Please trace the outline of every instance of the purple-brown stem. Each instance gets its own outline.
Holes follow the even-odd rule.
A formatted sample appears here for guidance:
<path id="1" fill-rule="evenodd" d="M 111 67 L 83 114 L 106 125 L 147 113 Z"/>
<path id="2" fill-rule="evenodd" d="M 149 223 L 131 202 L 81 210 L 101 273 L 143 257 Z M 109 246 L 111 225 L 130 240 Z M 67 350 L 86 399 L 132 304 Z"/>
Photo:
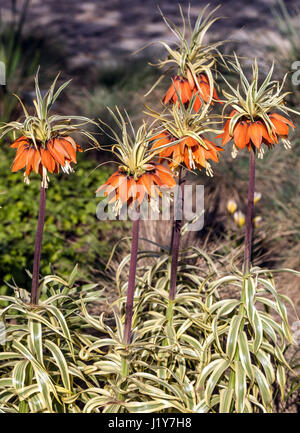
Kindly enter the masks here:
<path id="1" fill-rule="evenodd" d="M 185 179 L 182 167 L 180 167 L 178 183 L 179 188 L 177 200 L 174 206 L 174 221 L 172 235 L 172 255 L 171 270 L 170 283 L 169 298 L 172 302 L 175 299 L 176 291 L 177 274 L 179 251 L 181 235 L 181 230 L 183 218 L 184 198 L 184 191 Z"/>
<path id="2" fill-rule="evenodd" d="M 250 164 L 249 177 L 248 200 L 248 204 L 246 222 L 245 240 L 244 261 L 244 273 L 248 273 L 250 271 L 252 250 L 252 237 L 253 225 L 254 203 L 255 179 L 255 170 L 256 160 L 255 149 L 251 147 L 250 156 Z"/>
<path id="3" fill-rule="evenodd" d="M 127 296 L 125 317 L 124 338 L 124 344 L 130 344 L 131 338 L 131 328 L 133 312 L 133 301 L 134 297 L 135 283 L 137 263 L 138 246 L 139 228 L 140 219 L 138 215 L 136 220 L 133 221 L 132 236 L 131 254 L 130 261 L 129 278 L 127 292 Z"/>
<path id="4" fill-rule="evenodd" d="M 31 304 L 38 304 L 38 288 L 39 280 L 40 262 L 43 236 L 45 215 L 46 199 L 46 190 L 41 184 L 40 191 L 40 200 L 39 209 L 37 230 L 36 234 L 35 243 L 34 258 L 32 279 L 31 298 Z"/>

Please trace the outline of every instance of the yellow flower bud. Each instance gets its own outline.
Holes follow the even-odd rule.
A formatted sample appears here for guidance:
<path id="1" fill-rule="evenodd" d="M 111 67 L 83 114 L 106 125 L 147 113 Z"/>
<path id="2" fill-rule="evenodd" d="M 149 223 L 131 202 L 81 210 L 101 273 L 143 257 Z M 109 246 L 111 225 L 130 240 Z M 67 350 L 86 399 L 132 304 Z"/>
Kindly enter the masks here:
<path id="1" fill-rule="evenodd" d="M 228 200 L 227 205 L 227 211 L 231 214 L 233 214 L 237 209 L 237 205 L 235 201 L 231 199 L 232 200 Z"/>
<path id="2" fill-rule="evenodd" d="M 240 211 L 238 211 L 234 213 L 233 217 L 235 222 L 238 227 L 242 227 L 245 223 L 245 215 Z"/>
<path id="3" fill-rule="evenodd" d="M 255 192 L 254 195 L 254 204 L 255 204 L 261 199 L 262 195 L 260 192 Z"/>
<path id="4" fill-rule="evenodd" d="M 257 216 L 253 218 L 253 223 L 255 228 L 257 228 L 261 225 L 262 219 L 262 217 L 261 216 Z"/>

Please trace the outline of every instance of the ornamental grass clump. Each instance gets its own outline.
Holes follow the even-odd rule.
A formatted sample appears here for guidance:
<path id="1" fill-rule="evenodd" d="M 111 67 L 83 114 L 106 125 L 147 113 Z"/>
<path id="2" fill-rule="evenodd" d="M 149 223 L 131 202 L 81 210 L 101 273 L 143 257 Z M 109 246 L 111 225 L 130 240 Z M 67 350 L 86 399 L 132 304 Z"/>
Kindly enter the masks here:
<path id="1" fill-rule="evenodd" d="M 55 275 L 48 275 L 41 280 L 39 289 L 46 296 L 36 305 L 31 305 L 28 293 L 21 288 L 11 286 L 15 296 L 0 296 L 0 303 L 7 306 L 0 309 L 0 322 L 5 328 L 5 337 L 0 354 L 0 413 L 79 413 L 86 402 L 82 396 L 82 392 L 97 385 L 97 381 L 92 375 L 86 376 L 83 371 L 85 364 L 79 359 L 79 353 L 86 344 L 84 337 L 86 322 L 81 314 L 83 304 L 93 302 L 100 299 L 104 295 L 102 290 L 95 290 L 98 284 L 88 284 L 79 286 L 75 283 L 78 278 L 78 269 L 76 265 L 72 272 L 67 280 Z"/>
<path id="2" fill-rule="evenodd" d="M 69 83 L 69 81 L 63 84 L 55 91 L 58 76 L 57 76 L 46 94 L 42 97 L 39 85 L 37 72 L 35 79 L 35 90 L 36 98 L 33 102 L 35 112 L 32 116 L 18 97 L 24 112 L 25 118 L 23 122 L 17 121 L 12 121 L 1 126 L 0 129 L 1 133 L 0 138 L 4 137 L 8 134 L 21 135 L 10 146 L 16 150 L 16 155 L 11 167 L 13 173 L 25 168 L 24 177 L 25 184 L 30 184 L 29 176 L 33 171 L 41 177 L 39 213 L 34 253 L 34 263 L 32 277 L 31 302 L 37 304 L 39 295 L 38 290 L 40 262 L 41 255 L 44 226 L 46 202 L 46 189 L 48 188 L 49 178 L 48 173 L 55 174 L 59 173 L 60 169 L 65 173 L 69 174 L 73 171 L 72 164 L 76 163 L 76 155 L 77 151 L 82 152 L 81 148 L 70 135 L 74 133 L 79 133 L 90 139 L 95 140 L 89 132 L 83 129 L 83 125 L 91 121 L 85 117 L 77 116 L 61 116 L 56 114 L 50 115 L 50 111 L 62 91 Z M 76 121 L 82 123 L 73 123 Z"/>
<path id="3" fill-rule="evenodd" d="M 168 279 L 165 274 L 165 256 L 152 265 L 143 267 L 136 289 L 136 301 L 133 308 L 135 325 L 131 346 L 124 350 L 123 337 L 124 327 L 118 311 L 122 310 L 123 298 L 118 298 L 111 306 L 114 316 L 115 327 L 108 313 L 102 313 L 100 318 L 91 316 L 84 307 L 84 315 L 89 325 L 101 332 L 104 336 L 96 341 L 85 339 L 86 345 L 80 352 L 81 359 L 87 364 L 83 374 L 95 377 L 105 386 L 85 390 L 87 403 L 84 408 L 84 412 L 120 412 L 205 413 L 269 413 L 273 411 L 275 398 L 279 388 L 282 400 L 285 394 L 286 370 L 292 370 L 284 354 L 294 339 L 288 321 L 286 305 L 292 304 L 289 298 L 277 293 L 271 271 L 253 267 L 251 277 L 246 276 L 233 265 L 231 274 L 216 278 L 214 263 L 208 260 L 211 275 L 200 275 L 198 266 L 183 266 L 172 321 L 168 321 Z M 242 296 L 221 298 L 221 292 L 231 293 L 237 287 Z M 121 270 L 117 271 L 117 285 L 120 276 Z M 119 267 L 125 267 L 125 260 Z"/>

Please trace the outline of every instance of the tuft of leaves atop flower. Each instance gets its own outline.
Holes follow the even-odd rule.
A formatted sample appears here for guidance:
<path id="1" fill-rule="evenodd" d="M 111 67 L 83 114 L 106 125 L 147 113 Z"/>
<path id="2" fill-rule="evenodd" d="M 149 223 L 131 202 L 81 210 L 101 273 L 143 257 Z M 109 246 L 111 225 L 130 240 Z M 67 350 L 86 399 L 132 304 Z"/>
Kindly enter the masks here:
<path id="1" fill-rule="evenodd" d="M 178 75 L 192 80 L 196 83 L 199 83 L 197 78 L 201 73 L 207 76 L 210 87 L 210 94 L 212 99 L 214 85 L 214 81 L 212 73 L 212 69 L 216 66 L 217 61 L 221 59 L 225 65 L 224 58 L 218 49 L 225 41 L 220 41 L 212 43 L 205 43 L 204 39 L 208 30 L 220 17 L 211 18 L 220 6 L 218 6 L 206 14 L 209 5 L 206 6 L 198 17 L 193 28 L 190 15 L 190 8 L 186 19 L 181 6 L 179 4 L 179 9 L 182 20 L 182 29 L 177 26 L 161 12 L 162 18 L 175 37 L 177 41 L 175 49 L 172 49 L 167 43 L 160 41 L 168 53 L 168 57 L 154 65 L 160 68 L 166 68 L 166 72 L 176 66 Z M 162 75 L 148 93 L 148 95 L 163 77 Z"/>
<path id="2" fill-rule="evenodd" d="M 112 144 L 107 146 L 101 146 L 101 149 L 111 151 L 118 159 L 121 163 L 119 170 L 128 176 L 132 176 L 136 180 L 149 169 L 149 164 L 155 156 L 154 152 L 149 148 L 149 144 L 153 136 L 152 130 L 148 128 L 145 122 L 136 130 L 134 128 L 131 120 L 126 110 L 123 116 L 118 107 L 115 108 L 116 112 L 113 112 L 108 106 L 108 110 L 117 126 L 118 130 L 116 130 L 100 119 L 99 120 L 102 125 L 107 129 L 100 127 L 102 131 L 108 135 L 112 141 Z"/>
<path id="3" fill-rule="evenodd" d="M 59 96 L 71 80 L 64 83 L 56 90 L 55 89 L 60 74 L 58 74 L 47 92 L 43 97 L 39 86 L 38 70 L 35 77 L 35 95 L 36 97 L 33 101 L 35 111 L 34 115 L 30 115 L 27 109 L 19 97 L 15 95 L 22 107 L 25 118 L 23 122 L 17 121 L 12 121 L 8 123 L 4 123 L 0 128 L 0 140 L 10 132 L 18 133 L 32 141 L 37 149 L 39 143 L 45 146 L 48 141 L 57 136 L 66 136 L 75 132 L 82 134 L 91 140 L 94 144 L 98 144 L 93 135 L 84 129 L 83 126 L 93 121 L 85 117 L 81 116 L 72 116 L 50 115 L 50 111 Z"/>
<path id="4" fill-rule="evenodd" d="M 240 82 L 235 89 L 224 77 L 224 79 L 230 90 L 228 91 L 223 90 L 223 94 L 226 99 L 223 109 L 223 114 L 228 106 L 237 111 L 232 117 L 229 128 L 229 133 L 232 137 L 234 128 L 240 119 L 245 117 L 253 122 L 259 119 L 263 121 L 267 128 L 269 134 L 271 137 L 274 127 L 268 114 L 275 110 L 278 110 L 288 115 L 288 112 L 299 113 L 285 105 L 285 98 L 291 92 L 283 92 L 283 90 L 287 76 L 287 73 L 280 85 L 280 82 L 272 79 L 274 67 L 274 62 L 272 65 L 269 72 L 261 85 L 259 85 L 259 73 L 256 58 L 252 70 L 252 80 L 249 82 L 244 73 L 240 63 L 235 54 L 235 63 L 230 61 L 228 62 L 239 75 Z"/>

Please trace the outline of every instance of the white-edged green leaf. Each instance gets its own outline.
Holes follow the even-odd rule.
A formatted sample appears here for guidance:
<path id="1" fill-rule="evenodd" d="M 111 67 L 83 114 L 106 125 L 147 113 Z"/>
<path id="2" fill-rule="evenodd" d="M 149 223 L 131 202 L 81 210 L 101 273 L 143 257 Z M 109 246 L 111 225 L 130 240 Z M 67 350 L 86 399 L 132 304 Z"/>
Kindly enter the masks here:
<path id="1" fill-rule="evenodd" d="M 245 332 L 244 331 L 239 333 L 238 339 L 239 353 L 239 357 L 244 369 L 245 369 L 246 373 L 251 381 L 254 380 L 254 375 L 252 366 L 250 353 L 247 336 Z"/>
<path id="2" fill-rule="evenodd" d="M 227 389 L 222 389 L 220 392 L 220 403 L 219 412 L 222 413 L 230 413 L 231 411 L 231 407 L 234 391 L 232 388 L 225 388 Z"/>
<path id="3" fill-rule="evenodd" d="M 43 364 L 43 353 L 42 332 L 42 327 L 41 323 L 33 320 L 29 320 L 29 324 L 30 338 L 33 350 L 33 352 L 36 355 L 37 359 L 42 366 Z"/>
<path id="4" fill-rule="evenodd" d="M 206 384 L 204 395 L 205 395 L 205 400 L 208 406 L 209 405 L 211 404 L 210 400 L 213 392 L 215 388 L 219 383 L 219 381 L 221 377 L 229 366 L 229 361 L 227 360 L 221 359 L 216 367 L 213 371 L 208 380 Z"/>
<path id="5" fill-rule="evenodd" d="M 72 390 L 70 377 L 68 369 L 68 366 L 64 356 L 62 352 L 57 345 L 53 342 L 47 339 L 44 344 L 46 348 L 50 351 L 58 367 L 61 374 L 61 378 L 65 388 L 69 391 L 71 392 Z"/>
<path id="6" fill-rule="evenodd" d="M 237 348 L 237 344 L 238 338 L 240 332 L 241 324 L 243 320 L 243 316 L 244 315 L 240 314 L 233 317 L 230 322 L 230 326 L 228 335 L 227 340 L 226 349 L 226 353 L 229 357 L 231 361 L 233 359 Z"/>
<path id="7" fill-rule="evenodd" d="M 263 402 L 266 409 L 270 407 L 272 404 L 272 395 L 271 388 L 263 373 L 255 366 L 253 366 L 256 381 L 258 385 L 260 392 L 261 397 Z"/>
<path id="8" fill-rule="evenodd" d="M 235 361 L 234 363 L 235 375 L 235 402 L 236 412 L 238 413 L 242 413 L 244 412 L 245 404 L 245 399 L 247 390 L 246 381 L 246 372 L 241 362 L 239 361 Z"/>
<path id="9" fill-rule="evenodd" d="M 281 394 L 281 398 L 284 399 L 286 386 L 286 377 L 285 368 L 282 364 L 278 364 L 277 366 L 276 375 L 276 379 L 278 384 L 280 388 Z"/>

